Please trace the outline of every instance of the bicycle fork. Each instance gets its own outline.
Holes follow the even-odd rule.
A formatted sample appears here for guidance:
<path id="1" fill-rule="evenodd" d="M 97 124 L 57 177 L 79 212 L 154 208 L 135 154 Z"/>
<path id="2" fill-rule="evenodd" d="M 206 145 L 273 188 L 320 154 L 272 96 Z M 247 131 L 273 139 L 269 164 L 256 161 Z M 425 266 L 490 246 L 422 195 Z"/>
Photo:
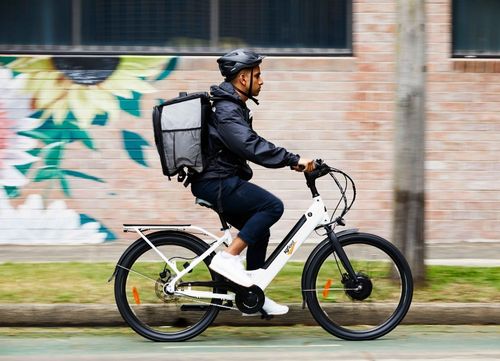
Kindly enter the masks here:
<path id="1" fill-rule="evenodd" d="M 339 258 L 342 265 L 347 272 L 348 279 L 355 281 L 357 280 L 357 275 L 353 268 L 347 255 L 342 247 L 338 238 L 336 234 L 331 226 L 326 226 L 325 228 L 327 232 L 328 239 L 329 239 L 332 250 Z M 343 273 L 342 278 L 345 282 L 345 277 Z"/>

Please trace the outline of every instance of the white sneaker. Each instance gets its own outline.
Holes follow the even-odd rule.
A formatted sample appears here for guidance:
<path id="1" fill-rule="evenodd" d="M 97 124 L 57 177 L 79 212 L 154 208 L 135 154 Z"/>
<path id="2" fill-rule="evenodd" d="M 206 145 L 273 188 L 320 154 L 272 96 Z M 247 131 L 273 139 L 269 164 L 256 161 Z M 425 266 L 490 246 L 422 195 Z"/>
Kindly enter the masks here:
<path id="1" fill-rule="evenodd" d="M 253 285 L 253 282 L 247 274 L 239 256 L 235 256 L 228 253 L 224 251 L 220 251 L 213 258 L 209 266 L 209 268 L 228 279 L 235 283 L 245 287 L 249 287 Z"/>
<path id="2" fill-rule="evenodd" d="M 281 305 L 277 303 L 271 299 L 266 296 L 264 304 L 262 309 L 269 315 L 282 315 L 288 313 L 289 309 L 289 307 L 285 305 Z M 243 313 L 243 316 L 259 316 L 262 314 L 259 312 L 251 314 L 247 314 Z"/>

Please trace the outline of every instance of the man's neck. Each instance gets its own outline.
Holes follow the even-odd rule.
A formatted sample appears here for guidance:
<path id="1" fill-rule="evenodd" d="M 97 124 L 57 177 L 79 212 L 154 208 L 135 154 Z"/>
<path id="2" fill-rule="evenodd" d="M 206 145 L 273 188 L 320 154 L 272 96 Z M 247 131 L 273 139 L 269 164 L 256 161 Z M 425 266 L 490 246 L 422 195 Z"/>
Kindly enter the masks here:
<path id="1" fill-rule="evenodd" d="M 241 100 L 245 103 L 247 102 L 248 98 L 248 97 L 243 90 L 242 90 L 235 84 L 231 83 L 238 94 Z"/>

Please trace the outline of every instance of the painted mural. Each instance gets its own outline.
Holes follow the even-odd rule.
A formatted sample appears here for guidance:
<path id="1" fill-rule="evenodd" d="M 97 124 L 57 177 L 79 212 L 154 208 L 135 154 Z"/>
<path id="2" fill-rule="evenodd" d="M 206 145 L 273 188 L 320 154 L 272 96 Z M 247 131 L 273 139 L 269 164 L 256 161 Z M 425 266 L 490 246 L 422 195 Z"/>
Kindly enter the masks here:
<path id="1" fill-rule="evenodd" d="M 142 118 L 140 103 L 144 95 L 157 92 L 156 83 L 167 78 L 176 67 L 177 57 L 151 57 L 131 56 L 109 57 L 24 56 L 14 57 L 0 56 L 0 219 L 1 225 L 0 244 L 95 244 L 114 240 L 117 236 L 101 221 L 92 215 L 92 209 L 80 210 L 71 209 L 67 202 L 75 195 L 71 185 L 76 179 L 105 185 L 106 179 L 87 172 L 83 172 L 72 162 L 65 162 L 67 151 L 78 145 L 90 153 L 101 152 L 95 145 L 93 130 L 111 125 L 124 113 L 135 118 Z M 131 162 L 148 167 L 143 150 L 151 144 L 140 133 L 122 128 L 118 134 L 121 146 Z M 47 195 L 54 189 L 59 190 L 60 200 Z M 29 187 L 36 182 L 38 187 Z"/>

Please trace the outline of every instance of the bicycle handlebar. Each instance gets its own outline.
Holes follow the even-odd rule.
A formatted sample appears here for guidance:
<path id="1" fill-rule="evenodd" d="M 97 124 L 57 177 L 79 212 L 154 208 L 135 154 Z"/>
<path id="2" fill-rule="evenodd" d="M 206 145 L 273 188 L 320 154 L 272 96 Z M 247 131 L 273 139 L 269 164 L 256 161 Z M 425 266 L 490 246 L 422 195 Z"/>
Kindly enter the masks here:
<path id="1" fill-rule="evenodd" d="M 313 171 L 309 172 L 304 172 L 304 174 L 306 181 L 307 185 L 310 189 L 313 197 L 319 196 L 319 194 L 316 188 L 315 181 L 319 178 L 325 175 L 330 173 L 330 167 L 320 159 L 318 159 L 314 161 L 315 165 L 315 167 Z"/>

